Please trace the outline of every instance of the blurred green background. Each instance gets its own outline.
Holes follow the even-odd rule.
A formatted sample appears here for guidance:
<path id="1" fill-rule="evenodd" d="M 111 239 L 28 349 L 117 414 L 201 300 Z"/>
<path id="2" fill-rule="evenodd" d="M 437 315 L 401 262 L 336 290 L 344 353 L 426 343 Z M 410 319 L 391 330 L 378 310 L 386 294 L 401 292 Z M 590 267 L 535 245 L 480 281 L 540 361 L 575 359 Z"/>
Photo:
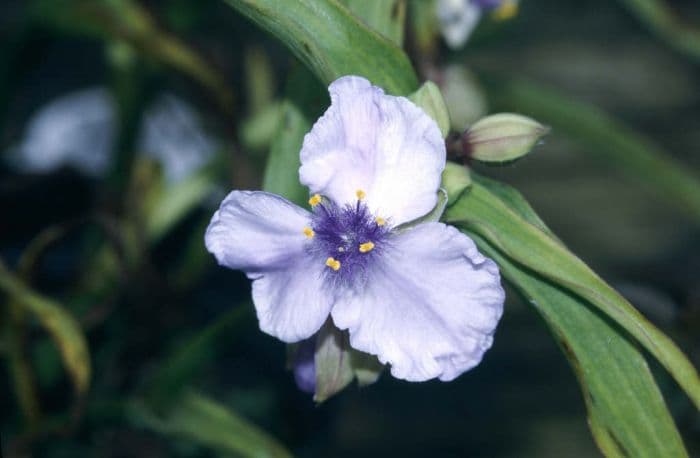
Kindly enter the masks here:
<path id="1" fill-rule="evenodd" d="M 405 383 L 384 374 L 376 384 L 362 389 L 352 387 L 319 406 L 297 389 L 286 365 L 285 345 L 258 331 L 244 274 L 219 268 L 203 248 L 203 230 L 224 193 L 233 188 L 260 188 L 268 149 L 280 124 L 279 106 L 290 74 L 300 74 L 300 66 L 283 46 L 221 2 L 189 0 L 153 1 L 5 0 L 0 7 L 0 255 L 7 268 L 2 307 L 0 346 L 0 429 L 3 451 L 10 456 L 68 457 L 251 456 L 262 441 L 273 456 L 293 455 L 315 457 L 384 456 L 585 457 L 599 455 L 587 428 L 584 404 L 574 375 L 542 321 L 511 292 L 493 347 L 480 366 L 453 382 Z M 674 340 L 698 365 L 700 338 L 700 232 L 698 215 L 675 205 L 644 176 L 599 151 L 595 129 L 581 129 L 589 109 L 601 109 L 676 159 L 693 175 L 700 171 L 700 55 L 654 33 L 623 2 L 558 0 L 522 1 L 518 16 L 504 23 L 485 19 L 463 50 L 451 50 L 434 38 L 423 44 L 410 22 L 417 1 L 409 8 L 405 43 L 418 72 L 454 92 L 448 99 L 473 108 L 461 128 L 485 112 L 518 111 L 554 128 L 532 154 L 511 165 L 475 169 L 516 186 L 560 238 Z M 89 389 L 80 391 L 80 370 L 66 372 L 60 352 L 46 331 L 48 315 L 20 310 L 15 297 L 30 294 L 21 282 L 40 294 L 35 310 L 66 309 L 85 332 L 92 366 Z M 666 374 L 652 366 L 691 454 L 700 453 L 700 420 L 696 411 Z M 700 6 L 690 0 L 665 2 L 684 26 L 700 25 Z M 43 152 L 66 143 L 77 159 L 47 163 Z M 76 92 L 102 87 L 92 94 L 47 113 L 47 105 Z M 312 111 L 328 105 L 321 87 L 290 88 L 311 93 Z M 88 165 L 100 153 L 107 165 Z M 552 100 L 551 109 L 543 109 L 537 100 Z M 38 159 L 27 160 L 27 151 L 38 151 Z M 36 127 L 42 112 L 47 126 Z"/>

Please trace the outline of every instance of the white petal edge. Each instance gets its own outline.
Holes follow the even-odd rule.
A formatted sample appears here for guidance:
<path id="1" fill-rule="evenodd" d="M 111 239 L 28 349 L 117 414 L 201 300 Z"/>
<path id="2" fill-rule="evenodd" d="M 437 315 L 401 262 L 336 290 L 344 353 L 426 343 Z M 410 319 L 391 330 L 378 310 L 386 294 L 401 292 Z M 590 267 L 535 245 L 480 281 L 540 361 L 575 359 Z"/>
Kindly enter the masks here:
<path id="1" fill-rule="evenodd" d="M 356 76 L 344 76 L 329 85 L 331 105 L 305 137 L 301 152 L 300 181 L 314 193 L 325 195 L 340 204 L 353 204 L 356 200 L 356 190 L 366 192 L 366 202 L 372 212 L 389 220 L 396 225 L 419 218 L 431 210 L 436 205 L 436 194 L 445 164 L 445 145 L 438 126 L 428 115 L 406 98 L 390 96 L 364 78 Z"/>
<path id="2" fill-rule="evenodd" d="M 376 355 L 382 363 L 391 365 L 391 372 L 394 377 L 411 381 L 423 381 L 434 378 L 447 382 L 480 363 L 484 354 L 491 346 L 496 326 L 502 314 L 505 295 L 496 263 L 479 253 L 473 241 L 453 227 L 438 223 L 425 223 L 399 234 L 382 254 L 380 263 L 373 271 L 364 290 L 354 292 L 339 299 L 331 312 L 334 323 L 340 328 L 349 330 L 351 346 L 358 350 Z"/>
<path id="3" fill-rule="evenodd" d="M 223 201 L 211 220 L 205 235 L 205 245 L 221 265 L 234 269 L 242 270 L 248 273 L 279 269 L 287 266 L 303 253 L 305 244 L 308 240 L 303 231 L 305 227 L 310 225 L 310 213 L 281 197 L 273 194 L 259 191 L 232 191 Z"/>

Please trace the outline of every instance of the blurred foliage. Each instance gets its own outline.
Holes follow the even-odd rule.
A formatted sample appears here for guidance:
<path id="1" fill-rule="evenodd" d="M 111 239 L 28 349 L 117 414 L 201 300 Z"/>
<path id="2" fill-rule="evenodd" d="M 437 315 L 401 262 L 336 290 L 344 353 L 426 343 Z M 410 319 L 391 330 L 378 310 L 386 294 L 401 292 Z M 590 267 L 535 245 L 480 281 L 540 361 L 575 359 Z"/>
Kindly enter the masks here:
<path id="1" fill-rule="evenodd" d="M 440 41 L 432 1 L 299 1 L 11 0 L 0 5 L 0 203 L 0 298 L 1 450 L 8 456 L 450 456 L 596 456 L 584 415 L 599 449 L 610 456 L 679 456 L 700 453 L 698 374 L 667 334 L 698 364 L 700 313 L 698 222 L 700 218 L 698 68 L 700 11 L 694 2 L 649 0 L 594 1 L 522 0 L 520 16 L 506 23 L 485 19 L 464 49 L 449 52 Z M 474 101 L 475 109 L 459 119 L 468 119 L 486 109 L 519 112 L 554 128 L 535 152 L 503 168 L 449 166 L 443 177 L 449 205 L 444 217 L 466 231 L 499 265 L 516 294 L 511 294 L 493 348 L 479 367 L 451 383 L 406 384 L 385 376 L 370 388 L 350 388 L 318 407 L 296 387 L 285 367 L 283 345 L 257 331 L 246 277 L 215 267 L 202 242 L 204 227 L 228 188 L 264 188 L 303 204 L 309 196 L 296 177 L 302 138 L 329 103 L 324 85 L 345 73 L 362 74 L 392 94 L 409 95 L 436 119 L 444 133 L 469 127 L 455 124 L 455 101 Z M 13 168 L 10 159 L 37 110 L 59 95 L 94 84 L 110 87 L 118 103 L 118 128 L 114 165 L 105 176 L 89 179 L 64 166 L 46 174 Z M 138 154 L 136 137 L 146 106 L 164 87 L 191 102 L 221 143 L 209 163 L 177 183 L 166 180 L 162 164 Z M 316 397 L 322 401 L 356 378 L 361 386 L 375 381 L 381 367 L 340 345 L 326 345 L 323 351 L 343 353 L 343 367 L 324 367 L 334 390 Z M 618 294 L 580 259 L 594 266 L 628 297 Z M 570 364 L 582 392 L 557 349 L 557 344 Z M 522 194 L 485 176 L 514 184 Z M 322 341 L 343 343 L 341 335 Z"/>

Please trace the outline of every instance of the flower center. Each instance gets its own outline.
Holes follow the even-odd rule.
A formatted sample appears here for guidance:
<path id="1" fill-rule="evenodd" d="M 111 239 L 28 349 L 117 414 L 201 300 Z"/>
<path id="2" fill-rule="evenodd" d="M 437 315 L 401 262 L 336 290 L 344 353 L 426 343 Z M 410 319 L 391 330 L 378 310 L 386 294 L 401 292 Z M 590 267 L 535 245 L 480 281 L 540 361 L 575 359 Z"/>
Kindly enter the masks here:
<path id="1" fill-rule="evenodd" d="M 374 216 L 363 201 L 365 193 L 359 189 L 356 194 L 358 199 L 355 205 L 340 206 L 332 201 L 323 199 L 316 195 L 309 200 L 313 210 L 311 226 L 303 229 L 304 234 L 311 240 L 308 246 L 309 251 L 325 264 L 328 279 L 334 284 L 339 283 L 356 285 L 363 282 L 369 267 L 386 246 L 386 240 L 390 230 L 385 219 Z"/>

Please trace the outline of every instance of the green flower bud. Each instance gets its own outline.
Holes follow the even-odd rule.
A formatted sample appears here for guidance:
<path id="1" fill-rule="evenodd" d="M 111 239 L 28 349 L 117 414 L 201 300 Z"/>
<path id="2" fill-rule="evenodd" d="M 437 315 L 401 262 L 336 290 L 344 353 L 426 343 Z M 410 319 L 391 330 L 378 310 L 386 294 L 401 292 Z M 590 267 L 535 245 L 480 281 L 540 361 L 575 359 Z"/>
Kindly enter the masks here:
<path id="1" fill-rule="evenodd" d="M 468 157 L 485 162 L 506 162 L 515 160 L 530 152 L 538 141 L 549 132 L 549 128 L 528 117 L 516 114 L 506 113 L 501 113 L 482 118 L 469 128 L 463 135 L 463 146 Z"/>

